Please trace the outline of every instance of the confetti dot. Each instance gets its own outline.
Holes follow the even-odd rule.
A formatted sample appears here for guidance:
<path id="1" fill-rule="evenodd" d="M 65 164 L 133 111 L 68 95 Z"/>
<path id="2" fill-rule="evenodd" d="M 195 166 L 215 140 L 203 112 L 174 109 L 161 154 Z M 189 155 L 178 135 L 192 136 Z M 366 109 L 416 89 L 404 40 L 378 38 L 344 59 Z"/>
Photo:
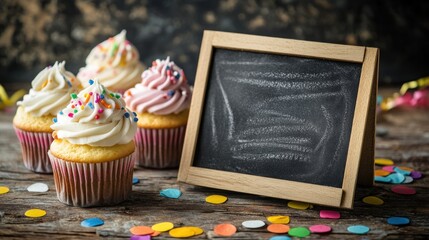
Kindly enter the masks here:
<path id="1" fill-rule="evenodd" d="M 70 95 L 72 99 L 76 99 L 77 98 L 77 94 L 75 93 L 73 93 Z"/>
<path id="2" fill-rule="evenodd" d="M 374 205 L 380 205 L 384 204 L 384 201 L 381 199 L 375 196 L 368 196 L 364 198 L 363 199 L 362 201 L 367 204 Z"/>
<path id="3" fill-rule="evenodd" d="M 305 237 L 310 235 L 310 232 L 307 228 L 303 227 L 297 227 L 295 228 L 291 228 L 288 233 L 290 236 L 297 237 L 301 237 L 299 238 Z"/>
<path id="4" fill-rule="evenodd" d="M 32 218 L 35 218 L 42 217 L 46 215 L 46 211 L 41 209 L 30 209 L 25 212 L 25 216 Z"/>
<path id="5" fill-rule="evenodd" d="M 321 218 L 332 219 L 339 219 L 341 216 L 339 212 L 338 211 L 330 210 L 320 210 L 320 213 L 319 214 Z"/>
<path id="6" fill-rule="evenodd" d="M 396 184 L 400 184 L 401 183 L 405 180 L 405 176 L 403 174 L 399 173 L 393 173 L 386 177 L 390 179 L 390 183 Z"/>
<path id="7" fill-rule="evenodd" d="M 260 228 L 266 225 L 265 224 L 263 221 L 259 220 L 249 220 L 247 221 L 242 222 L 242 226 L 246 228 Z"/>
<path id="8" fill-rule="evenodd" d="M 0 186 L 0 194 L 4 194 L 9 192 L 10 189 L 8 187 L 4 186 Z"/>
<path id="9" fill-rule="evenodd" d="M 270 238 L 268 239 L 270 240 L 291 240 L 291 238 L 287 236 L 274 236 Z"/>
<path id="10" fill-rule="evenodd" d="M 289 203 L 288 201 L 288 207 L 295 209 L 302 210 L 304 210 L 310 208 L 311 204 L 303 202 L 294 201 L 290 201 Z"/>
<path id="11" fill-rule="evenodd" d="M 403 195 L 412 195 L 416 194 L 416 190 L 413 188 L 405 186 L 393 186 L 391 189 L 392 192 Z"/>
<path id="12" fill-rule="evenodd" d="M 369 232 L 370 231 L 369 227 L 362 225 L 351 225 L 353 226 L 349 226 L 347 229 L 350 233 L 357 234 L 365 234 Z"/>
<path id="13" fill-rule="evenodd" d="M 57 118 L 53 118 L 52 120 L 55 124 L 57 122 Z"/>
<path id="14" fill-rule="evenodd" d="M 220 195 L 211 195 L 207 197 L 206 197 L 205 201 L 208 203 L 215 204 L 222 204 L 226 202 L 228 198 L 226 196 Z"/>
<path id="15" fill-rule="evenodd" d="M 398 173 L 402 174 L 406 176 L 410 175 L 411 171 L 407 171 L 397 167 L 394 168 L 394 169 L 396 173 Z"/>
<path id="16" fill-rule="evenodd" d="M 138 118 L 133 118 L 134 123 L 135 122 L 138 122 Z"/>
<path id="17" fill-rule="evenodd" d="M 412 171 L 410 175 L 413 179 L 418 179 L 422 178 L 422 173 L 418 171 Z"/>
<path id="18" fill-rule="evenodd" d="M 188 228 L 192 230 L 193 232 L 194 230 L 194 234 L 195 236 L 198 235 L 202 234 L 204 231 L 202 228 L 193 226 L 186 226 L 186 228 Z"/>
<path id="19" fill-rule="evenodd" d="M 88 81 L 90 85 L 93 85 L 94 81 L 92 80 L 90 80 Z"/>
<path id="20" fill-rule="evenodd" d="M 377 165 L 388 166 L 392 165 L 395 163 L 390 159 L 380 158 L 376 158 L 375 160 L 375 164 Z"/>
<path id="21" fill-rule="evenodd" d="M 131 228 L 130 231 L 133 235 L 149 235 L 153 233 L 154 233 L 154 231 L 151 227 L 145 226 L 135 226 Z"/>
<path id="22" fill-rule="evenodd" d="M 415 180 L 410 176 L 405 176 L 405 179 L 403 183 L 406 184 L 411 183 Z"/>
<path id="23" fill-rule="evenodd" d="M 326 233 L 331 232 L 332 228 L 330 226 L 324 225 L 313 225 L 309 227 L 309 229 L 311 232 L 312 233 Z"/>
<path id="24" fill-rule="evenodd" d="M 410 172 L 414 171 L 415 170 L 409 167 L 403 166 L 399 166 L 401 167 L 397 167 L 400 168 L 402 170 Z"/>
<path id="25" fill-rule="evenodd" d="M 104 224 L 104 221 L 102 219 L 98 218 L 89 218 L 87 219 L 86 219 L 81 222 L 81 226 L 86 227 L 95 227 L 100 226 Z"/>
<path id="26" fill-rule="evenodd" d="M 155 237 L 160 235 L 161 233 L 162 232 L 155 231 L 151 234 L 150 235 L 150 236 Z"/>
<path id="27" fill-rule="evenodd" d="M 132 235 L 134 236 L 131 236 L 130 240 L 151 240 L 151 236 L 149 235 L 145 235 L 141 236 L 137 235 Z"/>
<path id="28" fill-rule="evenodd" d="M 137 178 L 133 177 L 132 182 L 133 186 L 135 184 L 137 184 L 141 181 Z"/>
<path id="29" fill-rule="evenodd" d="M 390 183 L 391 181 L 392 180 L 388 177 L 386 177 L 376 176 L 375 178 L 374 176 L 374 181 L 379 182 L 386 183 Z"/>
<path id="30" fill-rule="evenodd" d="M 152 226 L 152 229 L 159 232 L 165 232 L 171 230 L 174 226 L 174 224 L 170 222 L 160 222 L 162 223 L 158 223 Z"/>
<path id="31" fill-rule="evenodd" d="M 220 236 L 224 236 L 226 237 L 231 236 L 235 234 L 237 230 L 235 226 L 231 224 L 226 224 L 227 223 L 223 224 L 219 224 L 214 227 L 214 233 Z"/>
<path id="32" fill-rule="evenodd" d="M 287 233 L 290 229 L 290 227 L 289 226 L 284 224 L 280 224 L 274 223 L 275 224 L 271 224 L 267 227 L 267 231 L 271 232 L 272 233 L 279 233 L 279 234 L 283 233 Z"/>
<path id="33" fill-rule="evenodd" d="M 169 231 L 169 235 L 176 238 L 185 238 L 194 236 L 195 234 L 193 230 L 185 227 L 181 227 L 179 228 L 175 228 Z"/>
<path id="34" fill-rule="evenodd" d="M 387 220 L 387 222 L 388 224 L 397 226 L 408 225 L 410 222 L 409 218 L 403 217 L 389 217 Z"/>
<path id="35" fill-rule="evenodd" d="M 182 193 L 179 189 L 175 188 L 167 188 L 169 189 L 164 189 L 160 191 L 160 195 L 163 197 L 175 199 L 179 198 L 182 194 Z"/>
<path id="36" fill-rule="evenodd" d="M 387 171 L 389 171 L 391 173 L 396 172 L 394 170 L 395 166 L 384 166 L 383 165 L 382 170 Z"/>
<path id="37" fill-rule="evenodd" d="M 290 221 L 290 220 L 289 216 L 277 215 L 275 216 L 269 216 L 268 215 L 267 220 L 271 223 L 288 224 Z"/>
<path id="38" fill-rule="evenodd" d="M 47 185 L 44 183 L 35 183 L 26 188 L 30 192 L 47 192 L 49 189 L 48 185 Z"/>
<path id="39" fill-rule="evenodd" d="M 384 177 L 390 174 L 392 172 L 380 169 L 377 170 L 375 170 L 374 173 L 375 176 L 380 176 Z"/>
<path id="40" fill-rule="evenodd" d="M 127 119 L 128 118 L 130 117 L 130 114 L 127 112 L 125 112 L 124 115 Z"/>

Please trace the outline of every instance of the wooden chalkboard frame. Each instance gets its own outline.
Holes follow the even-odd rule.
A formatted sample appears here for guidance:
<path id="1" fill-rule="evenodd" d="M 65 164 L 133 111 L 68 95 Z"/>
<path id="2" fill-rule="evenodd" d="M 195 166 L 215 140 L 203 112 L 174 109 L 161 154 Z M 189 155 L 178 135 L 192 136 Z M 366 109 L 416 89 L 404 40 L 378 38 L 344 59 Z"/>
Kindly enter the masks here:
<path id="1" fill-rule="evenodd" d="M 276 38 L 242 34 L 211 31 L 204 31 L 189 118 L 185 138 L 180 167 L 177 180 L 196 185 L 259 195 L 308 202 L 323 205 L 345 208 L 353 208 L 354 195 L 357 182 L 367 186 L 373 184 L 375 115 L 375 104 L 377 91 L 379 52 L 377 48 L 362 47 Z M 244 51 L 279 54 L 292 56 L 332 60 L 346 62 L 361 63 L 362 67 L 354 114 L 342 187 L 340 188 L 258 176 L 204 168 L 193 166 L 194 157 L 205 100 L 207 84 L 209 77 L 213 51 L 215 48 Z"/>

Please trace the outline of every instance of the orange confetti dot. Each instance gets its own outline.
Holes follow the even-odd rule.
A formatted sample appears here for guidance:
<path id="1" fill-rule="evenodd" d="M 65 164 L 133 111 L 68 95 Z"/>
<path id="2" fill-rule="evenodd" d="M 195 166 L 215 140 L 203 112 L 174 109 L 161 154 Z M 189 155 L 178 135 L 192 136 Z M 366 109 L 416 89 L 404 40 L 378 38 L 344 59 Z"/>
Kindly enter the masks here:
<path id="1" fill-rule="evenodd" d="M 158 231 L 154 231 L 151 235 L 153 237 L 154 237 L 158 236 L 162 233 Z"/>
<path id="2" fill-rule="evenodd" d="M 375 176 L 382 176 L 382 177 L 386 176 L 390 174 L 390 172 L 385 170 L 379 169 L 377 170 L 375 170 L 374 173 Z"/>
<path id="3" fill-rule="evenodd" d="M 274 233 L 287 233 L 289 231 L 290 227 L 288 225 L 282 224 L 270 224 L 267 228 L 268 231 Z"/>
<path id="4" fill-rule="evenodd" d="M 237 229 L 234 225 L 226 223 L 222 224 L 219 224 L 214 227 L 214 233 L 220 236 L 226 236 L 226 237 L 234 235 L 236 233 Z"/>
<path id="5" fill-rule="evenodd" d="M 402 170 L 411 172 L 415 170 L 414 169 L 409 167 L 403 166 L 398 167 Z"/>
<path id="6" fill-rule="evenodd" d="M 145 226 L 135 226 L 131 228 L 130 231 L 133 235 L 146 235 L 153 234 L 155 232 L 151 227 Z"/>

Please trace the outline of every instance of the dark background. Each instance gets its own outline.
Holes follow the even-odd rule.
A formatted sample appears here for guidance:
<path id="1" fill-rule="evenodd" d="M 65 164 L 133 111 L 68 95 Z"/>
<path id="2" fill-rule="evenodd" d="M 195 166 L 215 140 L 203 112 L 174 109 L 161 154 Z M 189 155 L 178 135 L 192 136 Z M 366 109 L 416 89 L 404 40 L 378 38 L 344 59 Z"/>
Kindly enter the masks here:
<path id="1" fill-rule="evenodd" d="M 73 1 L 46 0 L 42 1 L 22 0 L 8 0 L 0 2 L 0 83 L 10 88 L 22 85 L 27 86 L 39 71 L 56 60 L 67 60 L 66 68 L 76 74 L 83 65 L 86 57 L 95 45 L 124 29 L 128 30 L 127 38 L 139 49 L 141 61 L 148 66 L 155 58 L 163 58 L 169 55 L 183 69 L 193 84 L 203 29 L 217 30 L 316 41 L 376 47 L 381 48 L 380 81 L 382 85 L 395 85 L 429 75 L 428 61 L 429 55 L 429 1 L 336 0 L 289 0 L 241 1 L 235 0 L 209 1 L 197 0 L 181 1 L 177 0 L 161 1 L 128 0 L 92 1 L 77 0 Z"/>

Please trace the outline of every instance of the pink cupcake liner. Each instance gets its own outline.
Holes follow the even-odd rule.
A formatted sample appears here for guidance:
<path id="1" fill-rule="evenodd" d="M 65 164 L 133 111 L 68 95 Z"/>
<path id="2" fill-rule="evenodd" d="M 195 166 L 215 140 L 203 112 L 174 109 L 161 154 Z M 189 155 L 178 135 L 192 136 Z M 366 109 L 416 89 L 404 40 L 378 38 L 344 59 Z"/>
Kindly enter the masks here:
<path id="1" fill-rule="evenodd" d="M 55 157 L 49 152 L 49 156 L 52 164 L 54 179 L 57 195 L 59 201 L 68 205 L 83 207 L 105 206 L 117 204 L 126 200 L 130 197 L 132 189 L 132 185 L 133 169 L 135 162 L 132 154 L 116 160 L 98 163 L 91 163 L 71 162 Z"/>
<path id="2" fill-rule="evenodd" d="M 186 125 L 181 127 L 166 129 L 154 129 L 138 128 L 138 129 L 134 138 L 136 145 L 135 158 L 138 165 L 143 167 L 154 168 L 174 168 L 179 166 L 183 145 Z"/>
<path id="3" fill-rule="evenodd" d="M 14 128 L 17 136 L 21 144 L 22 156 L 25 167 L 30 170 L 39 173 L 52 173 L 52 169 L 50 161 L 47 153 L 53 140 L 52 133 L 46 132 L 35 132 L 25 131 L 15 127 Z"/>

